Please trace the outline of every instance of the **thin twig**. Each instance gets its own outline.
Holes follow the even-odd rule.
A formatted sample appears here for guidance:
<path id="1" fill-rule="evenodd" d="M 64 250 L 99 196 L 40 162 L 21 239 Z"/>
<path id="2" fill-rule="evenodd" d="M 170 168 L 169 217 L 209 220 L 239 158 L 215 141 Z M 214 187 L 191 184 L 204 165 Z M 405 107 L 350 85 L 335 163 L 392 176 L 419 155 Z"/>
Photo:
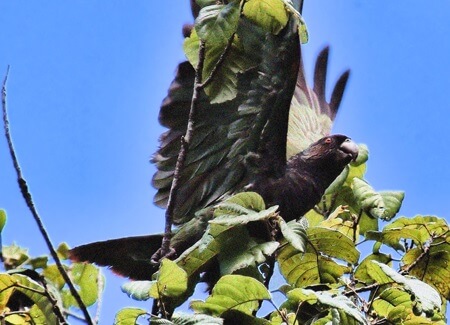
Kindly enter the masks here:
<path id="1" fill-rule="evenodd" d="M 93 323 L 88 311 L 81 298 L 64 268 L 60 260 L 48 234 L 34 204 L 33 199 L 29 190 L 25 179 L 24 178 L 15 152 L 9 127 L 9 123 L 6 106 L 6 86 L 9 70 L 9 65 L 2 85 L 2 106 L 5 135 L 8 145 L 11 157 L 17 176 L 19 187 L 27 205 L 34 218 L 43 237 L 60 273 L 67 284 L 71 293 L 75 299 L 83 313 L 85 319 L 88 324 L 93 325 Z"/>
<path id="2" fill-rule="evenodd" d="M 172 233 L 173 215 L 179 184 L 180 173 L 184 166 L 187 151 L 194 129 L 194 120 L 201 87 L 203 66 L 205 58 L 205 42 L 201 40 L 199 50 L 199 60 L 196 68 L 193 92 L 187 127 L 185 135 L 181 137 L 181 147 L 178 156 L 175 168 L 173 181 L 172 181 L 165 218 L 165 231 L 159 255 L 159 257 L 163 257 L 167 255 L 171 252 L 170 242 Z M 156 259 L 153 256 L 152 259 Z"/>

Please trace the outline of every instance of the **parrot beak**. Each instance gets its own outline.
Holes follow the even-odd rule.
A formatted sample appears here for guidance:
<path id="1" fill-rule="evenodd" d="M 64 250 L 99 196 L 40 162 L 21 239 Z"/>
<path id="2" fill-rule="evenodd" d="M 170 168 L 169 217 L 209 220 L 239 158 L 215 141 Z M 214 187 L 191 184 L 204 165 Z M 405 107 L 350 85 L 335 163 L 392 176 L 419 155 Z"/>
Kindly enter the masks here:
<path id="1" fill-rule="evenodd" d="M 352 157 L 352 161 L 355 161 L 357 157 L 359 152 L 358 145 L 353 141 L 349 138 L 347 138 L 341 145 L 339 149 Z"/>

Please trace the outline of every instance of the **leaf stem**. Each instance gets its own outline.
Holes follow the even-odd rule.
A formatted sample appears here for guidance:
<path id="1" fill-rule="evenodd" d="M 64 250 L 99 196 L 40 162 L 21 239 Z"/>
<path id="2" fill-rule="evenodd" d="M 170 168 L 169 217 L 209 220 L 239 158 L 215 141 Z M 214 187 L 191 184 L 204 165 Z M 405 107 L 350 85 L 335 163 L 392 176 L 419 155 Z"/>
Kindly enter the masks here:
<path id="1" fill-rule="evenodd" d="M 38 213 L 26 181 L 23 176 L 22 173 L 13 144 L 12 138 L 10 132 L 6 103 L 6 85 L 10 67 L 8 65 L 5 77 L 2 84 L 2 105 L 4 128 L 11 158 L 15 169 L 20 190 L 28 208 L 33 216 L 34 219 L 37 224 L 38 228 L 42 235 L 51 255 L 54 260 L 61 275 L 67 284 L 72 295 L 81 309 L 87 323 L 93 325 L 93 323 L 88 311 L 70 278 L 64 268 L 61 262 L 42 221 Z"/>

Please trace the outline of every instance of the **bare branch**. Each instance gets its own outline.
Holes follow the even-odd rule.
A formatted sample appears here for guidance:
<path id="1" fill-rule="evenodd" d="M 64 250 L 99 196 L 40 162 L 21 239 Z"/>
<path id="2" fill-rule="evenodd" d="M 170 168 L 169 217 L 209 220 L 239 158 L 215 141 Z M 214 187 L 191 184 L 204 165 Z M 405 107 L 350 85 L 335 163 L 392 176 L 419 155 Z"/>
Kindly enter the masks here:
<path id="1" fill-rule="evenodd" d="M 6 105 L 6 86 L 9 70 L 9 65 L 2 85 L 2 106 L 5 135 L 8 145 L 11 157 L 17 176 L 18 184 L 27 206 L 37 224 L 38 228 L 41 233 L 54 260 L 60 273 L 67 284 L 71 293 L 82 311 L 87 323 L 93 325 L 93 323 L 88 311 L 81 298 L 64 268 L 60 260 L 42 221 L 38 213 L 26 181 L 23 176 L 14 148 L 10 131 Z"/>
<path id="2" fill-rule="evenodd" d="M 184 136 L 181 137 L 181 145 L 176 164 L 174 173 L 174 177 L 171 186 L 166 213 L 165 214 L 166 223 L 165 224 L 165 232 L 160 250 L 151 257 L 153 261 L 158 260 L 162 257 L 166 256 L 171 253 L 170 242 L 172 234 L 173 215 L 179 184 L 180 173 L 184 166 L 187 150 L 191 140 L 194 129 L 194 119 L 196 112 L 197 105 L 199 97 L 199 93 L 202 88 L 201 84 L 202 82 L 202 74 L 205 57 L 205 42 L 201 40 L 199 50 L 199 60 L 196 69 L 193 93 L 186 132 Z"/>

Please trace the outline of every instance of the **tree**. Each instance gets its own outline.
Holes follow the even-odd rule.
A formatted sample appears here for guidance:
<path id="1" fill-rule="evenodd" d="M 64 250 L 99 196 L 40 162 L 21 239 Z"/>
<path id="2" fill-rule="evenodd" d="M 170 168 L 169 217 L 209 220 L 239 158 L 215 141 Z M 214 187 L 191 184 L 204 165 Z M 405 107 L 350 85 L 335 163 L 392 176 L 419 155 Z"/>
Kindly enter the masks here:
<path id="1" fill-rule="evenodd" d="M 361 146 L 359 159 L 349 167 L 327 191 L 321 203 L 298 222 L 285 223 L 273 207 L 267 208 L 259 196 L 253 193 L 239 194 L 218 205 L 214 212 L 215 218 L 204 237 L 175 261 L 163 260 L 161 268 L 154 281 L 129 283 L 123 289 L 137 299 L 155 298 L 160 301 L 161 316 L 170 317 L 172 323 L 222 323 L 220 318 L 230 321 L 250 323 L 326 323 L 331 320 L 337 323 L 354 324 L 363 323 L 443 323 L 441 307 L 449 297 L 448 286 L 445 280 L 449 278 L 446 266 L 449 259 L 448 226 L 443 219 L 427 216 L 418 216 L 412 219 L 400 218 L 392 222 L 404 198 L 402 192 L 377 192 L 363 179 L 368 155 Z M 166 314 L 168 310 L 185 300 L 197 268 L 209 262 L 211 257 L 221 255 L 221 267 L 227 275 L 220 278 L 205 302 L 194 301 L 191 306 L 200 315 Z M 271 296 L 262 282 L 270 277 L 265 268 L 271 256 L 275 256 L 286 285 L 279 289 L 285 294 L 285 303 L 275 307 L 268 320 L 254 316 L 261 300 L 271 300 Z M 284 239 L 263 244 L 243 246 L 249 221 L 270 220 L 278 224 Z M 7 275 L 4 288 L 12 286 L 26 295 L 31 301 L 33 310 L 40 310 L 45 317 L 56 317 L 47 306 L 55 306 L 43 284 L 41 297 L 48 297 L 44 302 L 34 296 L 29 275 L 25 274 L 25 289 L 18 285 L 17 275 Z M 272 26 L 283 25 L 271 9 L 264 6 L 265 2 L 252 0 L 246 4 L 258 5 L 254 12 L 249 8 L 247 15 L 255 14 L 255 23 L 276 33 Z M 117 314 L 117 323 L 133 323 L 138 317 L 148 315 L 144 310 L 126 309 Z M 373 243 L 373 252 L 363 259 L 356 248 L 362 242 Z M 204 14 L 213 12 L 212 17 L 217 17 L 223 8 L 204 2 Z M 226 248 L 230 239 L 238 241 L 243 250 L 229 253 Z M 44 275 L 53 268 L 32 261 L 28 263 L 33 268 L 44 268 Z M 394 260 L 387 249 L 403 252 L 401 260 Z M 13 290 L 4 290 L 4 300 L 13 298 Z M 280 1 L 280 11 L 293 16 L 292 10 L 286 10 Z M 50 283 L 64 285 L 57 275 Z M 378 224 L 383 221 L 389 222 L 381 231 Z M 242 268 L 257 265 L 261 273 L 255 273 L 255 268 Z M 91 292 L 93 284 L 88 284 L 86 292 Z M 91 266 L 73 265 L 73 269 Z M 11 313 L 8 317 L 23 317 Z"/>

